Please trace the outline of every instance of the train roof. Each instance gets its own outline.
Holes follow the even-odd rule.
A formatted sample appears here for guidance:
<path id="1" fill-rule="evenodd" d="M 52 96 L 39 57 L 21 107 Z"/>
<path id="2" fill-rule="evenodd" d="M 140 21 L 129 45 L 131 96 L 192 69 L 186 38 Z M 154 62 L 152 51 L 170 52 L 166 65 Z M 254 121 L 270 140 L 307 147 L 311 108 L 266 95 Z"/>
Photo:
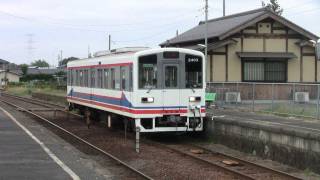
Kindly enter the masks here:
<path id="1" fill-rule="evenodd" d="M 125 59 L 132 59 L 132 57 L 144 56 L 145 55 L 158 53 L 166 51 L 177 51 L 181 53 L 187 53 L 196 55 L 201 56 L 204 54 L 199 51 L 189 49 L 181 48 L 174 48 L 170 47 L 168 48 L 160 48 L 144 49 L 133 51 L 129 51 L 118 53 L 110 53 L 105 55 L 97 56 L 99 57 L 86 58 L 72 61 L 67 64 L 68 67 L 76 66 L 79 64 L 85 63 L 92 64 L 90 63 L 95 63 L 98 61 L 110 59 L 120 59 L 118 60 Z"/>

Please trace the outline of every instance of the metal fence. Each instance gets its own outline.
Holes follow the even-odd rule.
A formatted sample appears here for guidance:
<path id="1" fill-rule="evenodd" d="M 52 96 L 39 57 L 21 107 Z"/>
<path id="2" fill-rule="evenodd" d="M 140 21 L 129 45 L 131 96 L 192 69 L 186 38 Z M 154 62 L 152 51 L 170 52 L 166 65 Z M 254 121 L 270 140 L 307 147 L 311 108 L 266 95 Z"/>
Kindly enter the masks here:
<path id="1" fill-rule="evenodd" d="M 207 92 L 214 93 L 216 94 L 215 103 L 216 106 L 226 108 L 233 108 L 252 111 L 261 112 L 273 113 L 285 116 L 296 116 L 320 119 L 319 115 L 320 84 L 310 84 L 288 83 L 245 83 L 239 82 L 233 83 L 229 82 L 217 83 L 207 83 Z"/>

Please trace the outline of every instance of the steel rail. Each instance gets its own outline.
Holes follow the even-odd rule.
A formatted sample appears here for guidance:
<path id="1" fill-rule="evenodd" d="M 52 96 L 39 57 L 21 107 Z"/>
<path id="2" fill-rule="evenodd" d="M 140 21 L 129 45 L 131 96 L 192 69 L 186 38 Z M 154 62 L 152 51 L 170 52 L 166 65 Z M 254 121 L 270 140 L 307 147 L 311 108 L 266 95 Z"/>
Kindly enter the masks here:
<path id="1" fill-rule="evenodd" d="M 221 152 L 214 151 L 210 149 L 197 145 L 193 144 L 188 144 L 188 146 L 192 146 L 196 148 L 201 149 L 210 153 L 211 153 L 222 156 L 229 159 L 234 160 L 238 162 L 240 162 L 244 164 L 249 164 L 249 165 L 257 167 L 262 169 L 279 175 L 298 180 L 302 180 L 302 178 L 295 176 L 285 172 L 281 171 L 259 164 L 246 160 L 235 157 Z"/>
<path id="2" fill-rule="evenodd" d="M 57 108 L 55 110 L 63 112 L 79 117 L 83 117 L 84 116 L 74 113 L 73 113 L 65 109 L 66 108 L 62 106 L 57 104 L 46 102 L 39 100 L 31 98 L 23 97 L 10 94 L 1 92 L 0 98 L 3 94 L 4 96 L 2 97 L 14 98 L 20 100 L 24 102 L 33 104 L 46 107 L 49 108 L 53 108 L 51 106 L 52 106 L 56 106 Z M 45 102 L 46 104 L 44 104 Z M 47 104 L 48 104 L 49 104 L 48 106 Z M 52 105 L 50 106 L 49 105 Z"/>
<path id="3" fill-rule="evenodd" d="M 14 107 L 34 116 L 35 117 L 43 121 L 60 130 L 76 139 L 81 142 L 87 145 L 93 149 L 105 155 L 122 165 L 140 176 L 145 179 L 151 180 L 154 179 L 148 176 L 126 163 L 109 153 L 96 146 L 85 140 L 76 135 L 69 131 L 65 129 L 43 117 L 24 108 L 14 104 L 7 101 L 4 101 L 0 99 L 0 101 L 4 103 Z"/>
<path id="4" fill-rule="evenodd" d="M 232 169 L 228 167 L 222 166 L 220 164 L 209 161 L 198 157 L 187 153 L 179 150 L 175 148 L 169 146 L 161 143 L 152 141 L 145 139 L 143 141 L 151 145 L 155 145 L 159 147 L 163 147 L 181 155 L 186 156 L 209 165 L 221 169 L 230 173 L 231 174 L 233 174 L 242 178 L 253 180 L 257 179 L 256 178 L 238 171 Z"/>
<path id="5" fill-rule="evenodd" d="M 168 145 L 150 140 L 146 139 L 144 139 L 144 143 L 145 142 L 152 145 L 156 145 L 160 147 L 164 147 L 169 149 L 173 151 L 182 155 L 187 156 L 192 158 L 203 162 L 214 166 L 222 169 L 231 173 L 233 173 L 240 176 L 241 177 L 254 180 L 258 178 L 256 177 L 251 175 L 245 174 L 241 172 L 225 166 L 222 166 L 218 163 L 217 163 L 200 158 L 195 155 L 190 154 L 182 151 L 173 147 L 170 147 L 170 145 Z M 287 173 L 270 168 L 264 166 L 248 161 L 243 160 L 235 157 L 220 153 L 204 148 L 200 146 L 197 146 L 188 144 L 189 146 L 193 146 L 198 148 L 199 149 L 203 149 L 203 150 L 218 154 L 219 155 L 227 157 L 227 158 L 236 160 L 246 164 L 251 164 L 249 165 L 254 166 L 267 171 L 274 173 L 278 175 L 283 176 L 287 178 L 298 180 L 302 180 L 302 178 L 297 177 Z"/>
<path id="6" fill-rule="evenodd" d="M 66 107 L 58 104 L 57 104 L 41 100 L 40 100 L 33 98 L 23 97 L 7 93 L 1 92 L 1 95 L 8 96 L 6 97 L 11 97 L 22 100 L 23 101 L 24 101 L 35 104 L 41 105 L 47 107 L 54 106 L 58 108 L 64 109 Z"/>

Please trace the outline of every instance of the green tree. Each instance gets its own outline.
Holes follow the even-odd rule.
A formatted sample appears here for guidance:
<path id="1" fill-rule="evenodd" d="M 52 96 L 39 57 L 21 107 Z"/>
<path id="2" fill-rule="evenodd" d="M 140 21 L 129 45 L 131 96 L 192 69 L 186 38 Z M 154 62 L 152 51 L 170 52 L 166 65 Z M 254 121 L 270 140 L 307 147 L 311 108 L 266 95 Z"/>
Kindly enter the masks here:
<path id="1" fill-rule="evenodd" d="M 74 60 L 78 60 L 80 58 L 74 57 L 70 57 L 66 58 L 62 59 L 64 60 L 59 61 L 59 66 L 63 66 L 67 65 L 67 63 Z"/>
<path id="2" fill-rule="evenodd" d="M 33 62 L 30 64 L 31 66 L 44 67 L 49 67 L 49 63 L 44 60 L 38 59 L 40 60 L 37 60 Z"/>
<path id="3" fill-rule="evenodd" d="M 22 72 L 24 76 L 28 74 L 27 73 L 29 65 L 27 64 L 23 64 L 19 65 Z"/>
<path id="4" fill-rule="evenodd" d="M 266 2 L 262 1 L 262 6 L 265 7 L 269 8 L 269 9 L 279 15 L 282 15 L 283 11 L 283 7 L 282 9 L 278 1 L 279 0 L 270 0 L 270 2 L 268 3 L 264 3 Z"/>

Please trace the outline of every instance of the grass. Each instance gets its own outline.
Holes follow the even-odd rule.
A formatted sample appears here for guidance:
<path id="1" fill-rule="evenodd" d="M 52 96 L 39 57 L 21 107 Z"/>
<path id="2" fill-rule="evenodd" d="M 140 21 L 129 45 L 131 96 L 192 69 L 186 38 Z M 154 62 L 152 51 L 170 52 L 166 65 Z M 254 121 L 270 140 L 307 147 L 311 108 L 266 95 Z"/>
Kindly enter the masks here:
<path id="1" fill-rule="evenodd" d="M 49 88 L 36 88 L 38 89 L 33 89 L 32 92 L 36 93 L 40 93 L 52 95 L 59 96 L 66 96 L 66 92 L 67 94 L 66 90 L 60 90 Z"/>
<path id="2" fill-rule="evenodd" d="M 317 115 L 317 107 L 316 105 L 306 104 L 275 104 L 273 108 L 273 112 L 271 107 L 269 107 L 265 109 L 261 109 L 261 111 L 264 111 L 276 114 L 277 115 L 287 117 L 293 115 L 293 116 L 310 117 L 316 117 Z"/>
<path id="3" fill-rule="evenodd" d="M 66 91 L 64 90 L 59 90 L 48 87 L 41 88 L 37 88 L 31 87 L 27 85 L 20 85 L 18 86 L 10 86 L 7 88 L 7 92 L 11 93 L 11 94 L 20 96 L 29 97 L 31 96 L 31 93 L 40 93 L 59 96 L 64 96 L 66 95 Z"/>

